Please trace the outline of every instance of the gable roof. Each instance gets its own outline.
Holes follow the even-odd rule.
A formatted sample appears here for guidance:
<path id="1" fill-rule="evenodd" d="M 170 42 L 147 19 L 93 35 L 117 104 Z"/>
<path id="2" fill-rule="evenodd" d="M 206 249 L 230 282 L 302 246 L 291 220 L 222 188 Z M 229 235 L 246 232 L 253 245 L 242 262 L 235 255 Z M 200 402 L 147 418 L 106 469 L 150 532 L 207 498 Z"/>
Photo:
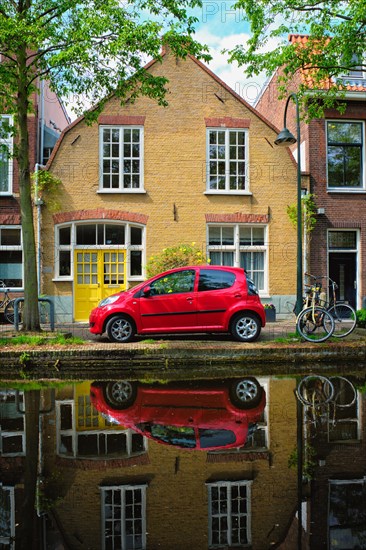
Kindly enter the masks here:
<path id="1" fill-rule="evenodd" d="M 274 125 L 253 107 L 238 94 L 214 73 L 204 64 L 192 55 L 188 54 L 187 57 L 200 67 L 199 68 L 205 72 L 232 96 L 249 110 L 252 114 L 263 122 L 275 132 L 278 133 L 279 129 Z M 49 170 L 56 155 L 66 134 L 86 118 L 84 115 L 79 117 L 63 130 L 59 138 L 45 167 L 45 170 Z M 158 60 L 154 59 L 145 65 L 144 69 L 149 70 L 152 66 L 156 64 Z M 167 50 L 164 48 L 162 52 L 162 57 L 167 56 Z M 93 111 L 96 107 L 92 107 L 89 111 Z"/>
<path id="2" fill-rule="evenodd" d="M 366 79 L 359 78 L 353 78 L 350 76 L 345 75 L 341 76 L 336 79 L 341 82 L 347 92 L 366 92 Z M 291 44 L 298 45 L 298 47 L 305 47 L 309 40 L 309 35 L 301 34 L 290 34 L 288 39 Z M 311 88 L 315 89 L 314 81 L 311 76 L 311 74 L 315 69 L 310 70 L 302 69 L 300 73 L 302 81 L 311 89 Z M 329 80 L 324 82 L 324 89 L 327 89 L 335 84 L 335 81 L 330 77 Z M 331 39 L 330 37 L 325 41 L 329 42 Z"/>

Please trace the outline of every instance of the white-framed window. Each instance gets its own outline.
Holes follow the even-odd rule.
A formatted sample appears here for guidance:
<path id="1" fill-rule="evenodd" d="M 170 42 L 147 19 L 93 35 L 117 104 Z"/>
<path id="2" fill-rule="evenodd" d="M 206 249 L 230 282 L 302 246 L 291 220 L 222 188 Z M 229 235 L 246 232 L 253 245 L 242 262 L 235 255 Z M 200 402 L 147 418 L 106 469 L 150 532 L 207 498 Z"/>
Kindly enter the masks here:
<path id="1" fill-rule="evenodd" d="M 0 195 L 8 195 L 12 194 L 13 188 L 13 161 L 12 157 L 13 149 L 13 138 L 10 131 L 10 127 L 12 124 L 12 117 L 7 115 L 0 115 Z"/>
<path id="2" fill-rule="evenodd" d="M 326 120 L 327 149 L 327 179 L 329 191 L 365 191 L 366 186 L 365 145 L 365 125 L 364 121 L 349 120 Z"/>
<path id="3" fill-rule="evenodd" d="M 135 456 L 146 452 L 147 448 L 146 438 L 130 429 L 125 429 L 115 425 L 102 417 L 91 405 L 89 396 L 83 396 L 83 403 L 80 403 L 80 395 L 76 406 L 74 400 L 56 401 L 57 443 L 57 453 L 61 456 L 72 458 L 117 458 Z"/>
<path id="4" fill-rule="evenodd" d="M 208 495 L 209 529 L 209 548 L 222 547 L 231 547 L 238 546 L 243 547 L 251 545 L 251 487 L 252 481 L 220 481 L 212 483 L 207 483 Z"/>
<path id="5" fill-rule="evenodd" d="M 0 456 L 24 456 L 26 443 L 25 438 L 25 429 L 24 414 L 18 411 L 18 406 L 23 408 L 23 392 L 18 392 L 14 390 L 0 390 Z"/>
<path id="6" fill-rule="evenodd" d="M 249 189 L 248 166 L 249 134 L 247 129 L 213 128 L 207 129 L 207 168 L 206 181 L 207 179 L 206 193 L 249 194 Z"/>
<path id="7" fill-rule="evenodd" d="M 104 486 L 100 487 L 101 495 L 102 535 L 102 550 L 144 550 L 146 547 L 146 494 L 147 484 L 134 485 Z"/>
<path id="8" fill-rule="evenodd" d="M 365 548 L 366 529 L 365 525 L 366 505 L 366 477 L 342 480 L 336 479 L 329 480 L 328 525 L 328 546 L 329 550 L 344 548 Z"/>
<path id="9" fill-rule="evenodd" d="M 144 172 L 143 167 L 144 151 L 144 128 L 139 126 L 100 126 L 100 181 L 99 192 L 125 192 L 129 193 L 144 192 Z"/>
<path id="10" fill-rule="evenodd" d="M 365 63 L 361 56 L 356 55 L 358 54 L 353 54 L 350 65 L 350 69 L 340 76 L 345 81 L 355 80 L 366 79 Z"/>
<path id="11" fill-rule="evenodd" d="M 5 286 L 12 289 L 19 289 L 23 287 L 23 265 L 22 242 L 22 234 L 20 226 L 13 226 L 7 225 L 5 226 L 0 226 L 0 280 L 4 282 Z"/>
<path id="12" fill-rule="evenodd" d="M 6 549 L 10 550 L 15 548 L 15 492 L 13 486 L 4 486 L 0 481 L 0 548 L 5 550 Z"/>
<path id="13" fill-rule="evenodd" d="M 127 260 L 127 275 L 130 280 L 141 280 L 143 273 L 143 260 L 145 233 L 145 227 L 129 223 L 97 222 L 90 222 L 80 223 L 74 222 L 55 226 L 55 279 L 61 279 L 72 280 L 73 274 L 73 250 L 75 246 L 80 247 L 84 246 L 90 248 L 94 247 L 121 250 L 126 250 Z"/>
<path id="14" fill-rule="evenodd" d="M 268 270 L 267 266 L 268 246 L 266 235 L 267 229 L 265 225 L 233 224 L 227 224 L 223 225 L 215 224 L 209 224 L 207 228 L 208 234 L 207 238 L 208 246 L 207 254 L 211 261 L 211 265 L 218 265 L 240 267 L 244 268 L 257 287 L 260 293 L 264 294 L 267 290 L 268 286 Z"/>

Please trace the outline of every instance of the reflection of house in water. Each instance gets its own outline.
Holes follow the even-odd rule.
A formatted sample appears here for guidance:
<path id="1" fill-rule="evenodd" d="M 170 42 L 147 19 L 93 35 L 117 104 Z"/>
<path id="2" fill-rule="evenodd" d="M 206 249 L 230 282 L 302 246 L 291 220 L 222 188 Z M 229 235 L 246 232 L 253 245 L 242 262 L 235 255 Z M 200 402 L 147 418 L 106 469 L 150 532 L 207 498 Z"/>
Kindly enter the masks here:
<path id="1" fill-rule="evenodd" d="M 59 472 L 59 488 L 64 497 L 56 506 L 56 516 L 71 548 L 100 548 L 100 539 L 104 548 L 120 548 L 120 540 L 124 541 L 121 548 L 201 549 L 225 544 L 266 548 L 283 537 L 296 505 L 296 473 L 288 469 L 288 457 L 296 442 L 296 405 L 293 394 L 294 380 L 269 381 L 261 380 L 266 390 L 268 404 L 259 429 L 247 442 L 247 448 L 228 452 L 191 452 L 156 443 L 115 425 L 108 425 L 108 421 L 95 413 L 89 402 L 89 383 L 58 391 L 56 403 L 56 429 L 47 441 L 46 470 Z"/>
<path id="2" fill-rule="evenodd" d="M 317 550 L 334 549 L 366 549 L 366 451 L 365 394 L 358 391 L 353 395 L 350 384 L 341 383 L 338 402 L 340 406 L 335 407 L 331 404 L 326 415 L 316 428 L 310 427 L 309 434 L 309 442 L 315 452 L 316 462 L 313 481 L 311 483 L 311 504 L 308 515 L 311 547 Z"/>
<path id="3" fill-rule="evenodd" d="M 52 412 L 41 416 L 42 435 L 40 447 L 43 451 L 39 466 L 37 512 L 35 519 L 39 533 L 44 526 L 47 534 L 47 548 L 83 548 L 185 549 L 189 546 L 193 550 L 234 546 L 263 550 L 274 546 L 285 550 L 296 548 L 296 525 L 293 540 L 288 533 L 288 527 L 293 519 L 297 504 L 296 470 L 288 469 L 288 459 L 296 445 L 296 402 L 294 397 L 295 379 L 259 379 L 266 391 L 267 405 L 258 429 L 242 449 L 231 449 L 223 452 L 187 451 L 151 441 L 102 417 L 90 404 L 90 382 L 61 387 L 56 390 L 56 402 Z M 314 438 L 311 442 L 322 462 L 316 465 L 310 500 L 308 523 L 311 549 L 328 548 L 328 537 L 337 542 L 353 536 L 362 549 L 362 528 L 365 524 L 365 427 L 360 422 L 365 416 L 365 401 L 359 392 L 357 403 L 346 412 L 341 410 L 342 421 L 330 426 L 324 437 Z M 22 413 L 23 399 L 20 391 L 18 409 L 14 390 L 0 393 L 1 444 L 0 471 L 0 547 L 6 549 L 17 548 L 11 543 L 23 521 L 19 513 L 24 497 L 24 470 L 26 431 Z M 43 390 L 42 408 L 47 409 L 51 395 L 49 390 Z"/>

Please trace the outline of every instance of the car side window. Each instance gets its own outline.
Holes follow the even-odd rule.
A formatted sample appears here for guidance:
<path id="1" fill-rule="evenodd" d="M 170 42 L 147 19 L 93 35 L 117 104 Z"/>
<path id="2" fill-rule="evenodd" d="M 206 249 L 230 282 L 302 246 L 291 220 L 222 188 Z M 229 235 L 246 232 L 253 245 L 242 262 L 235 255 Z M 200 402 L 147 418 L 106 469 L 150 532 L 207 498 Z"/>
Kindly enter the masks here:
<path id="1" fill-rule="evenodd" d="M 160 295 L 192 292 L 194 288 L 195 274 L 195 270 L 182 270 L 184 271 L 175 272 L 160 278 L 151 283 L 150 287 L 151 289 L 150 295 Z"/>
<path id="2" fill-rule="evenodd" d="M 221 270 L 208 270 L 202 269 L 200 272 L 198 291 L 205 291 L 218 290 L 222 289 L 229 288 L 234 285 L 235 279 L 235 274 L 233 273 Z"/>

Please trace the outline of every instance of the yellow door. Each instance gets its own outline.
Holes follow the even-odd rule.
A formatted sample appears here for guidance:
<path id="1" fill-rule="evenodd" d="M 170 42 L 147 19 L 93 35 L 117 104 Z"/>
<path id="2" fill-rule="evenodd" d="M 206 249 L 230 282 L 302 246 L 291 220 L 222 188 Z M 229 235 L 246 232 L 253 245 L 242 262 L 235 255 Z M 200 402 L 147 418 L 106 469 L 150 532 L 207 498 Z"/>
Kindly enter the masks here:
<path id="1" fill-rule="evenodd" d="M 100 300 L 110 295 L 126 289 L 126 272 L 125 251 L 107 250 L 92 250 L 76 250 L 74 258 L 75 277 L 74 292 L 74 315 L 75 321 L 87 321 L 91 310 L 96 307 Z"/>

